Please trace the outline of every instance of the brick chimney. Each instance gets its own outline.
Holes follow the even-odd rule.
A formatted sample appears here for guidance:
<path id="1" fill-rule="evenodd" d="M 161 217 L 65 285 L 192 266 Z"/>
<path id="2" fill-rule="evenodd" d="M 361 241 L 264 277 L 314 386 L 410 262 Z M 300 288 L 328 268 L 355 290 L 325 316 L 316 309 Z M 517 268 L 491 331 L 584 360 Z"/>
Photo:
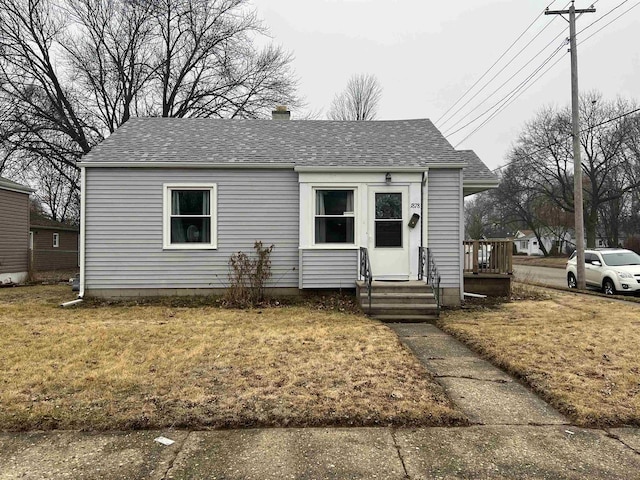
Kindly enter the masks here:
<path id="1" fill-rule="evenodd" d="M 287 108 L 286 106 L 278 105 L 280 106 L 276 106 L 276 109 L 272 111 L 272 119 L 275 120 L 290 120 L 291 113 Z"/>

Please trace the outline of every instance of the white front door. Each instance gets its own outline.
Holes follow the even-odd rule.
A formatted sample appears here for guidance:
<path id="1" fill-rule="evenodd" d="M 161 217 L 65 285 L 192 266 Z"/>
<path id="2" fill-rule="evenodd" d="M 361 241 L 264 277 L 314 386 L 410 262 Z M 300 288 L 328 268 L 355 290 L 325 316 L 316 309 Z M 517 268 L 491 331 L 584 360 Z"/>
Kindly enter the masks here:
<path id="1" fill-rule="evenodd" d="M 410 268 L 409 263 L 409 246 L 408 209 L 409 191 L 408 186 L 381 186 L 369 188 L 369 224 L 368 247 L 373 277 L 378 280 L 408 280 Z"/>

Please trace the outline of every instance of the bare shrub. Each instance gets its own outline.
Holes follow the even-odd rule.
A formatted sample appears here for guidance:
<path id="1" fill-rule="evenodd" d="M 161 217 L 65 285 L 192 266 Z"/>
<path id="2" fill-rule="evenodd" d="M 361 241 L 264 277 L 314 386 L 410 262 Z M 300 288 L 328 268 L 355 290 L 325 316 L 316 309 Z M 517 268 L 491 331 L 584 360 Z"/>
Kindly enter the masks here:
<path id="1" fill-rule="evenodd" d="M 247 308 L 255 306 L 261 303 L 265 300 L 265 286 L 266 282 L 271 276 L 271 262 L 270 255 L 275 245 L 264 247 L 261 241 L 256 241 L 254 247 L 256 254 L 252 257 L 241 251 L 232 254 L 229 260 L 229 286 L 225 295 L 225 303 L 229 306 L 239 308 Z"/>

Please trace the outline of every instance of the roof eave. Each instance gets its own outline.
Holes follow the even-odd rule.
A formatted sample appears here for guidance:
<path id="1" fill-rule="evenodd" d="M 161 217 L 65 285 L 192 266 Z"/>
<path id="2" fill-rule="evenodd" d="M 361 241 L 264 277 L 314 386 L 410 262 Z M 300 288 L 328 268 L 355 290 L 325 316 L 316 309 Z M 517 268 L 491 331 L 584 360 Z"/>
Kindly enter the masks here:
<path id="1" fill-rule="evenodd" d="M 225 163 L 203 162 L 110 162 L 90 161 L 78 162 L 79 167 L 90 168 L 177 168 L 220 169 L 293 169 L 295 164 L 289 163 L 272 163 L 268 162 L 260 163 Z"/>
<path id="2" fill-rule="evenodd" d="M 463 192 L 464 196 L 467 196 L 482 192 L 491 189 L 496 188 L 500 185 L 498 180 L 493 181 L 491 180 L 463 180 Z"/>
<path id="3" fill-rule="evenodd" d="M 24 187 L 20 186 L 19 185 L 12 182 L 11 184 L 6 183 L 0 181 L 0 189 L 19 193 L 27 194 L 29 195 L 35 192 L 35 190 L 28 187 Z"/>

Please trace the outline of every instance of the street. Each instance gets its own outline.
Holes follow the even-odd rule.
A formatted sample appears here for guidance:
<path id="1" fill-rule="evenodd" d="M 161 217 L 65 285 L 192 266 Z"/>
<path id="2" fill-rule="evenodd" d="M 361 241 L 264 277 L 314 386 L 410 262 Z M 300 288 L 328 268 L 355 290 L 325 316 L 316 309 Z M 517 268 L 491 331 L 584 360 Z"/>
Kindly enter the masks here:
<path id="1" fill-rule="evenodd" d="M 564 269 L 557 268 L 533 266 L 517 265 L 513 265 L 514 277 L 515 281 L 528 282 L 532 282 L 557 287 L 567 287 L 566 274 Z"/>

